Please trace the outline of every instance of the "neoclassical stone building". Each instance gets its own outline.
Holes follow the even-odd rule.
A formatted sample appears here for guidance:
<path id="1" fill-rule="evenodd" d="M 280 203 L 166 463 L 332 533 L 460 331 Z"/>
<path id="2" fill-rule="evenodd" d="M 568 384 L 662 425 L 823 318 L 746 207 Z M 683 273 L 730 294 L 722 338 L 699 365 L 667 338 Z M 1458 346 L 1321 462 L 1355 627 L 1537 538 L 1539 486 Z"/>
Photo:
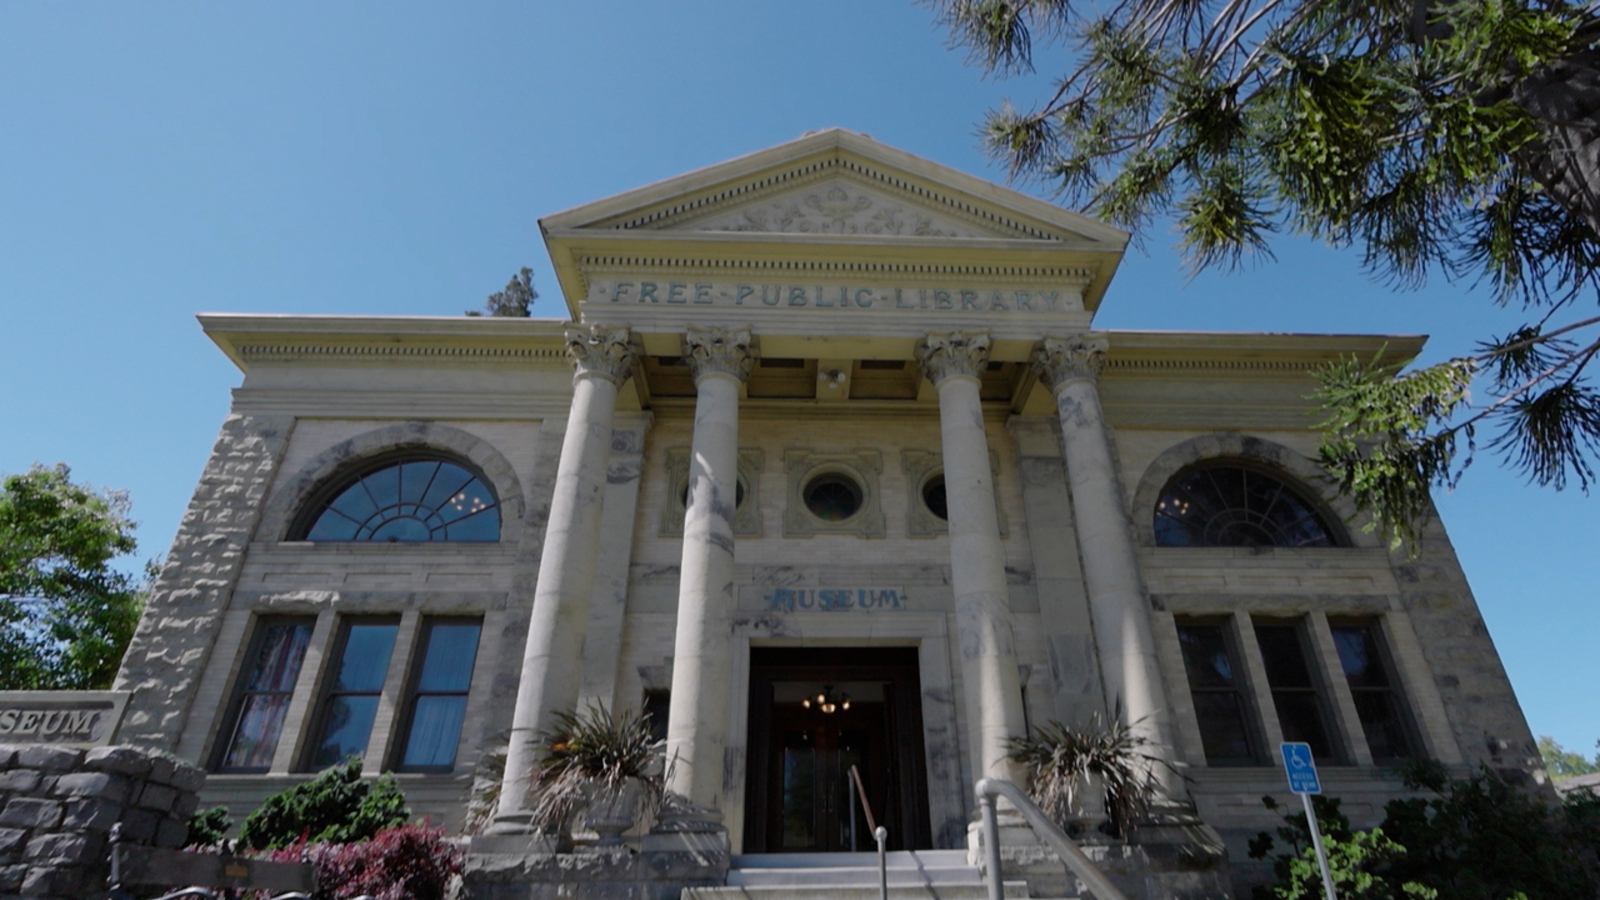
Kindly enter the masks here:
<path id="1" fill-rule="evenodd" d="M 855 763 L 896 848 L 965 847 L 978 777 L 1013 777 L 1005 740 L 1046 722 L 1122 717 L 1175 769 L 1165 791 L 1221 833 L 1240 872 L 1247 838 L 1275 823 L 1258 798 L 1287 792 L 1274 748 L 1283 739 L 1312 743 L 1326 784 L 1358 823 L 1372 823 L 1400 786 L 1388 767 L 1411 757 L 1531 772 L 1538 754 L 1442 526 L 1434 522 L 1417 558 L 1388 552 L 1317 471 L 1311 368 L 1350 355 L 1402 363 L 1421 349 L 1421 337 L 1094 331 L 1127 238 L 1119 230 L 836 129 L 542 219 L 571 321 L 470 318 L 202 315 L 202 327 L 245 374 L 116 686 L 134 692 L 119 735 L 208 767 L 207 799 L 240 809 L 352 753 L 372 772 L 395 770 L 417 811 L 459 829 L 485 754 L 505 746 L 509 781 L 527 772 L 533 734 L 557 713 L 592 701 L 650 711 L 666 737 L 680 828 L 719 832 L 741 853 L 869 849 L 848 808 L 844 772 Z M 502 792 L 497 823 L 513 831 L 526 816 L 517 790 Z"/>

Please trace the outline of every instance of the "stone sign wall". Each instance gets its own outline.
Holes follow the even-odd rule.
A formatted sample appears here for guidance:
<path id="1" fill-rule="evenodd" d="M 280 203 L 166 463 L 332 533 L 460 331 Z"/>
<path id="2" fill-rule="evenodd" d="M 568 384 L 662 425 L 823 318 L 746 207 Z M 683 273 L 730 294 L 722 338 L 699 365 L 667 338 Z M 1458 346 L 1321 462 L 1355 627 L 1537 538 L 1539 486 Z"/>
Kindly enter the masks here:
<path id="1" fill-rule="evenodd" d="M 81 746 L 103 746 L 110 743 L 130 695 L 127 691 L 0 691 L 0 744 L 11 745 L 49 744 Z"/>
<path id="2" fill-rule="evenodd" d="M 159 753 L 127 746 L 107 746 L 86 750 L 55 745 L 0 745 L 0 900 L 21 896 L 32 898 L 79 898 L 102 894 L 109 885 L 108 835 L 113 825 L 121 822 L 123 842 L 177 849 L 187 841 L 187 820 L 198 804 L 198 791 L 205 781 L 205 772 Z"/>

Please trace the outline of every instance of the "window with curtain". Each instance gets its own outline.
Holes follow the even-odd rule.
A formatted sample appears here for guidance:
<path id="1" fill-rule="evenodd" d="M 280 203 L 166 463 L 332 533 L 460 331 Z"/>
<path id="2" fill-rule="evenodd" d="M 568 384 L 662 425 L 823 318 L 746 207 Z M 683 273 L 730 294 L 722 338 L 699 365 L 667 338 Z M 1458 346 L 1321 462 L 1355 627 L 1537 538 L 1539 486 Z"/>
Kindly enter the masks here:
<path id="1" fill-rule="evenodd" d="M 388 459 L 337 482 L 314 499 L 290 533 L 290 540 L 345 542 L 455 542 L 498 541 L 500 534 L 500 513 L 497 497 L 485 478 L 462 463 L 441 458 L 405 457 Z"/>
<path id="2" fill-rule="evenodd" d="M 1252 467 L 1222 463 L 1208 463 L 1182 471 L 1164 487 L 1154 510 L 1154 528 L 1157 545 L 1167 547 L 1329 547 L 1341 544 L 1329 522 L 1318 512 L 1316 503 L 1281 479 Z"/>
<path id="3" fill-rule="evenodd" d="M 1413 758 L 1417 755 L 1409 717 L 1405 712 L 1405 705 L 1396 688 L 1397 683 L 1376 622 L 1354 621 L 1350 622 L 1329 622 L 1342 669 L 1352 694 L 1360 723 L 1375 763 L 1382 765 Z"/>
<path id="4" fill-rule="evenodd" d="M 481 629 L 480 621 L 459 619 L 431 619 L 425 621 L 420 646 L 420 667 L 415 674 L 408 702 L 408 725 L 398 767 L 402 771 L 448 771 L 454 766 Z"/>
<path id="5" fill-rule="evenodd" d="M 336 662 L 326 678 L 314 738 L 309 747 L 305 768 L 315 771 L 338 764 L 352 756 L 363 756 L 367 747 L 398 630 L 398 621 L 391 619 L 351 619 L 344 622 L 336 653 L 331 656 Z"/>
<path id="6" fill-rule="evenodd" d="M 1255 765 L 1260 759 L 1245 700 L 1245 683 L 1228 625 L 1223 622 L 1178 621 L 1177 631 L 1207 764 L 1212 766 Z"/>
<path id="7" fill-rule="evenodd" d="M 237 688 L 229 736 L 214 767 L 223 772 L 266 772 L 270 767 L 280 738 L 286 712 L 309 645 L 315 619 L 310 617 L 262 618 L 257 624 Z"/>

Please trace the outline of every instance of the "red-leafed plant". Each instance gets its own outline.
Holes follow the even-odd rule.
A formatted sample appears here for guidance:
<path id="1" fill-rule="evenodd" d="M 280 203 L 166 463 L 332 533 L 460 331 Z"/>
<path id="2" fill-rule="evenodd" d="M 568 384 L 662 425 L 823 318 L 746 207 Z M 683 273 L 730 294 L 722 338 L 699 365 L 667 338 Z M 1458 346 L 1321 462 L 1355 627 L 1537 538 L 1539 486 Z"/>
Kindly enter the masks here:
<path id="1" fill-rule="evenodd" d="M 380 831 L 369 840 L 347 844 L 295 844 L 269 854 L 268 858 L 289 862 L 309 861 L 314 867 L 321 896 L 333 900 L 349 900 L 367 894 L 378 900 L 445 900 L 451 878 L 462 873 L 464 857 L 462 849 L 446 840 L 441 830 L 415 825 L 405 825 Z"/>

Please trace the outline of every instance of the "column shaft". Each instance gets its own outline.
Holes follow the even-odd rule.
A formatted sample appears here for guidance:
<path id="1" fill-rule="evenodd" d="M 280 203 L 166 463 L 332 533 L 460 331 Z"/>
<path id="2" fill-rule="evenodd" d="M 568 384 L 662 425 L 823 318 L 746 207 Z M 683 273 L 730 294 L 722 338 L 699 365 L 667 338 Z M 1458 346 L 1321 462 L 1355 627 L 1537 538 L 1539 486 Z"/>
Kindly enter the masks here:
<path id="1" fill-rule="evenodd" d="M 627 330 L 594 328 L 568 331 L 568 352 L 577 367 L 573 399 L 557 471 L 525 647 L 497 817 L 504 828 L 525 825 L 529 777 L 538 760 L 537 735 L 554 724 L 554 713 L 572 710 L 577 702 L 586 627 L 588 622 L 618 386 L 632 367 Z"/>
<path id="2" fill-rule="evenodd" d="M 681 567 L 667 741 L 668 789 L 703 810 L 719 809 L 723 798 L 731 667 L 731 618 L 735 606 L 733 521 L 737 495 L 739 390 L 752 362 L 749 330 L 691 329 L 685 342 L 697 389 Z"/>
<path id="3" fill-rule="evenodd" d="M 1108 707 L 1120 706 L 1123 720 L 1152 743 L 1151 752 L 1171 762 L 1176 759 L 1168 704 L 1162 682 L 1128 514 L 1123 501 L 1095 381 L 1106 349 L 1103 338 L 1048 339 L 1036 362 L 1044 379 L 1055 388 L 1080 549 Z"/>
<path id="4" fill-rule="evenodd" d="M 1019 782 L 1019 773 L 1008 757 L 1007 739 L 1026 735 L 1015 648 L 1015 639 L 1006 580 L 1004 549 L 1000 538 L 992 473 L 977 374 L 989 358 L 987 335 L 930 336 L 919 349 L 924 369 L 938 390 L 949 529 L 952 576 L 963 677 L 968 737 L 975 764 L 974 780 L 988 776 Z"/>

